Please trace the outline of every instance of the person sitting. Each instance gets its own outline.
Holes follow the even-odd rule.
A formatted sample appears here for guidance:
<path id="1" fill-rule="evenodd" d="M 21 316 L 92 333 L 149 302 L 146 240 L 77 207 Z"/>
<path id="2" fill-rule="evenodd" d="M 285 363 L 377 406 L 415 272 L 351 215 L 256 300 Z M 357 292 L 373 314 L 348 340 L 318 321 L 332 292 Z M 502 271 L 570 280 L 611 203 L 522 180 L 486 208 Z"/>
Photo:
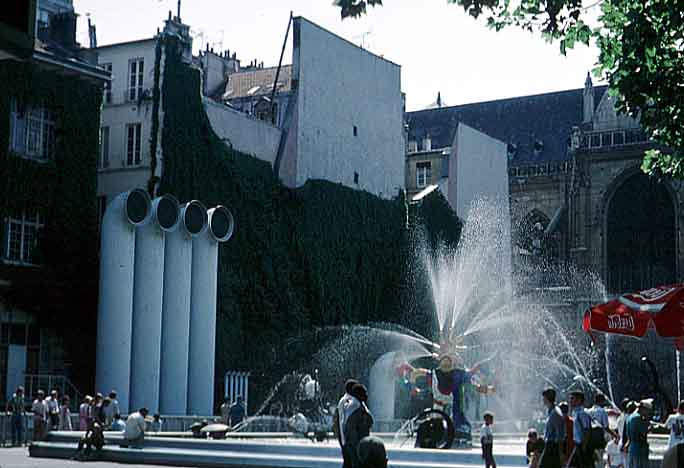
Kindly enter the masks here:
<path id="1" fill-rule="evenodd" d="M 124 433 L 124 442 L 121 447 L 142 448 L 146 426 L 146 421 L 145 419 L 149 413 L 148 409 L 143 407 L 136 412 L 128 416 L 125 426 Z"/>
<path id="2" fill-rule="evenodd" d="M 123 432 L 125 429 L 126 423 L 121 419 L 121 415 L 119 413 L 115 413 L 111 424 L 111 430 L 114 431 Z"/>
<path id="3" fill-rule="evenodd" d="M 526 445 L 526 453 L 527 461 L 529 468 L 537 468 L 538 466 L 540 457 L 545 447 L 544 440 L 540 439 L 536 430 L 531 428 L 528 432 L 528 439 Z"/>
<path id="4" fill-rule="evenodd" d="M 154 432 L 162 432 L 162 427 L 163 421 L 162 421 L 159 413 L 155 413 L 153 416 L 153 420 L 151 424 L 151 431 Z"/>
<path id="5" fill-rule="evenodd" d="M 97 421 L 93 420 L 89 426 L 83 437 L 79 440 L 76 453 L 73 458 L 77 460 L 93 459 L 96 454 L 93 454 L 93 447 L 97 453 L 102 449 L 105 444 L 103 429 L 103 426 Z"/>
<path id="6" fill-rule="evenodd" d="M 387 468 L 388 460 L 385 447 L 383 442 L 380 438 L 372 436 L 366 436 L 359 442 L 358 451 L 357 449 L 358 455 L 359 468 Z"/>

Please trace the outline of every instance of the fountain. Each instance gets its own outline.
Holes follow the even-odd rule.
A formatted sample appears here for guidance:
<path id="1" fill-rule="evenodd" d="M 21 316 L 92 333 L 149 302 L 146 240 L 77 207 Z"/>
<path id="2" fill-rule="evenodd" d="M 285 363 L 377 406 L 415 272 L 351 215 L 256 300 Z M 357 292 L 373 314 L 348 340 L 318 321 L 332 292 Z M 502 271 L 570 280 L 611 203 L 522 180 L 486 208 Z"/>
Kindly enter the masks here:
<path id="1" fill-rule="evenodd" d="M 177 464 L 212 466 L 258 464 L 262 466 L 339 466 L 340 451 L 334 440 L 312 442 L 293 431 L 293 422 L 280 414 L 270 414 L 270 408 L 288 400 L 288 394 L 299 391 L 304 376 L 318 370 L 319 388 L 315 404 L 324 410 L 339 397 L 337 385 L 353 374 L 370 384 L 369 405 L 376 416 L 374 431 L 387 439 L 389 460 L 407 466 L 430 463 L 442 467 L 481 466 L 479 449 L 463 449 L 456 454 L 446 451 L 407 448 L 407 434 L 416 432 L 414 415 L 431 406 L 430 388 L 409 376 L 403 364 L 430 370 L 441 353 L 458 356 L 468 368 L 480 366 L 476 384 L 496 388 L 494 393 L 465 395 L 471 402 L 464 407 L 465 416 L 476 424 L 482 411 L 491 410 L 498 416 L 495 421 L 497 462 L 503 466 L 525 466 L 523 433 L 534 423 L 535 411 L 541 415 L 541 389 L 553 385 L 561 394 L 577 387 L 589 392 L 606 390 L 612 401 L 615 397 L 612 382 L 615 377 L 611 363 L 619 343 L 609 338 L 604 351 L 592 346 L 580 329 L 580 315 L 588 305 L 605 299 L 605 291 L 596 276 L 575 269 L 555 266 L 534 258 L 533 277 L 522 278 L 511 274 L 508 236 L 500 220 L 505 217 L 500 204 L 480 200 L 473 203 L 456 250 L 441 246 L 430 248 L 425 241 L 416 240 L 418 278 L 427 278 L 432 292 L 437 332 L 434 340 L 395 324 L 377 323 L 367 325 L 328 327 L 297 338 L 307 340 L 325 335 L 327 344 L 310 357 L 307 368 L 286 374 L 254 415 L 224 441 L 196 441 L 173 438 L 151 438 L 149 442 L 155 451 L 138 454 L 112 448 L 112 459 L 139 462 L 160 462 L 162 454 Z M 50 439 L 57 445 L 72 436 L 53 434 Z M 39 444 L 32 450 L 39 455 L 47 446 Z M 118 436 L 110 435 L 110 443 L 116 443 Z M 289 412 L 303 412 L 293 406 Z"/>

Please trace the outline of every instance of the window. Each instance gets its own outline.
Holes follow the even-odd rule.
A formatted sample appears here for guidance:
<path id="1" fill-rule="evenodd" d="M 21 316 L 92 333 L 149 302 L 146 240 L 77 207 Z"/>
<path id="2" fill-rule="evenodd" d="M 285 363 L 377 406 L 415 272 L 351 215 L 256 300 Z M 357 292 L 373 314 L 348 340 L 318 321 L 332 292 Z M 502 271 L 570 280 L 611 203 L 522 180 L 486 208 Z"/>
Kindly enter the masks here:
<path id="1" fill-rule="evenodd" d="M 135 124 L 130 124 L 126 125 L 126 129 L 127 141 L 126 145 L 127 151 L 127 157 L 125 163 L 126 166 L 137 166 L 142 163 L 141 154 L 141 126 L 140 122 Z"/>
<path id="2" fill-rule="evenodd" d="M 358 136 L 358 128 L 357 126 L 353 126 L 353 134 L 355 137 Z"/>
<path id="3" fill-rule="evenodd" d="M 416 165 L 416 182 L 418 188 L 422 188 L 426 186 L 431 179 L 431 162 L 418 162 Z"/>
<path id="4" fill-rule="evenodd" d="M 610 133 L 603 133 L 601 136 L 601 146 L 612 146 L 612 134 Z"/>
<path id="5" fill-rule="evenodd" d="M 617 132 L 613 133 L 613 144 L 617 146 L 618 145 L 623 145 L 624 143 L 624 132 Z"/>
<path id="6" fill-rule="evenodd" d="M 111 81 L 106 81 L 104 85 L 104 89 L 103 98 L 104 104 L 110 104 L 112 101 L 111 85 L 112 85 Z M 112 63 L 101 64 L 102 68 L 107 71 L 111 74 L 112 70 Z"/>
<path id="7" fill-rule="evenodd" d="M 5 259 L 11 262 L 30 264 L 34 264 L 34 255 L 38 240 L 39 233 L 43 226 L 43 222 L 39 215 L 27 215 L 23 212 L 20 216 L 8 218 L 6 222 L 6 232 Z"/>
<path id="8" fill-rule="evenodd" d="M 16 100 L 12 100 L 11 104 L 10 135 L 10 151 L 17 153 L 29 159 L 40 161 L 47 161 L 53 158 L 55 142 L 55 125 L 54 114 L 49 110 L 43 107 L 37 107 L 21 106 Z"/>
<path id="9" fill-rule="evenodd" d="M 100 157 L 97 165 L 101 168 L 109 168 L 109 134 L 110 128 L 107 126 L 100 128 Z"/>
<path id="10" fill-rule="evenodd" d="M 142 96 L 143 89 L 144 67 L 144 60 L 141 58 L 137 58 L 129 61 L 129 79 L 128 83 L 129 85 L 127 93 L 127 99 L 130 101 L 134 101 L 138 99 Z"/>

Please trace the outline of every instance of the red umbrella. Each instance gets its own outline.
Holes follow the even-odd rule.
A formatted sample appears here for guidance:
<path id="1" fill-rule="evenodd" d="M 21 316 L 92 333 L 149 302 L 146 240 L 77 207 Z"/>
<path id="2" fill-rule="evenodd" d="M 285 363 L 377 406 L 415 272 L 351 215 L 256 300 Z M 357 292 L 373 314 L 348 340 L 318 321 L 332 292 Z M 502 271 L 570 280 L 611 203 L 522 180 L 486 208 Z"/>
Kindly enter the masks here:
<path id="1" fill-rule="evenodd" d="M 684 283 L 657 287 L 635 293 L 626 294 L 606 303 L 595 306 L 585 312 L 583 322 L 584 331 L 591 334 L 592 331 L 630 336 L 642 338 L 650 328 L 654 328 L 659 336 L 667 338 L 675 338 L 675 343 L 678 349 L 682 349 L 684 345 Z"/>

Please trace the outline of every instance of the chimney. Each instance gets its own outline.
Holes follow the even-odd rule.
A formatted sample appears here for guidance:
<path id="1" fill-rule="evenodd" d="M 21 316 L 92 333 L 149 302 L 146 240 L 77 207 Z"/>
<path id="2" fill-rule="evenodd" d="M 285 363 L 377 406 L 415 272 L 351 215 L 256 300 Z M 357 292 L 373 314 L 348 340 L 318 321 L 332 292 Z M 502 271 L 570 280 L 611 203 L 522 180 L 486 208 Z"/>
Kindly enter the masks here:
<path id="1" fill-rule="evenodd" d="M 431 151 L 432 149 L 431 142 L 431 138 L 429 134 L 427 134 L 423 140 L 423 151 Z"/>
<path id="2" fill-rule="evenodd" d="M 95 48 L 97 47 L 96 26 L 92 24 L 91 25 L 91 20 L 92 19 L 88 18 L 88 23 L 89 43 L 89 47 L 91 48 Z"/>
<path id="3" fill-rule="evenodd" d="M 442 107 L 441 92 L 438 91 L 437 102 L 436 100 L 437 107 L 441 108 Z"/>
<path id="4" fill-rule="evenodd" d="M 49 34 L 50 38 L 64 47 L 71 50 L 79 48 L 79 44 L 76 41 L 76 23 L 77 17 L 75 13 L 70 11 L 52 15 L 49 22 Z"/>
<path id="5" fill-rule="evenodd" d="M 589 123 L 592 121 L 594 110 L 594 96 L 593 85 L 589 71 L 587 75 L 585 82 L 583 96 L 583 123 Z"/>

